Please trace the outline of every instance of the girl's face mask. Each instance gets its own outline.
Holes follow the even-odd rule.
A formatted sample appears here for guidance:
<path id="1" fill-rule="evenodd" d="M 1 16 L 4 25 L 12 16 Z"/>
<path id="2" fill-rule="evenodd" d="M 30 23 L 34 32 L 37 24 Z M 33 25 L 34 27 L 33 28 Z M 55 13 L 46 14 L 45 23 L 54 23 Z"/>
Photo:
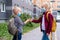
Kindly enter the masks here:
<path id="1" fill-rule="evenodd" d="M 46 11 L 46 9 L 45 8 L 41 8 L 41 13 L 47 12 Z"/>

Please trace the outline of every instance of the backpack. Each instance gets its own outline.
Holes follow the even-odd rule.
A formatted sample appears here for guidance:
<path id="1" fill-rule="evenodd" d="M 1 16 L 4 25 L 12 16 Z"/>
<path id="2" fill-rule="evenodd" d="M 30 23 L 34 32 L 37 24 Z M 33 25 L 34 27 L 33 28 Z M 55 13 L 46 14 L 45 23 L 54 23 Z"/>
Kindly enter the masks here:
<path id="1" fill-rule="evenodd" d="M 15 35 L 16 31 L 17 33 L 17 28 L 14 23 L 14 18 L 11 18 L 9 21 L 8 25 L 7 28 L 8 26 L 8 31 L 11 35 Z"/>
<path id="2" fill-rule="evenodd" d="M 55 18 L 53 18 L 52 27 L 52 32 L 55 32 L 56 30 L 57 25 L 56 22 Z M 47 15 L 47 19 L 49 22 L 48 18 L 48 14 L 51 12 L 48 12 Z"/>

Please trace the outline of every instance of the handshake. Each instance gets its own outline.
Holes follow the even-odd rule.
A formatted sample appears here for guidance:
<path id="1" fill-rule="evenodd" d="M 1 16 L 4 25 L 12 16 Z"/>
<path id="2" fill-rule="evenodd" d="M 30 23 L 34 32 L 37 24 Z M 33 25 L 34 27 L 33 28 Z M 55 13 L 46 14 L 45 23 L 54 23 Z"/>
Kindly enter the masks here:
<path id="1" fill-rule="evenodd" d="M 28 22 L 32 22 L 32 19 L 31 18 L 27 19 L 24 23 L 26 24 Z"/>
<path id="2" fill-rule="evenodd" d="M 32 21 L 31 17 L 30 19 L 28 19 L 25 21 L 31 22 L 32 22 Z"/>

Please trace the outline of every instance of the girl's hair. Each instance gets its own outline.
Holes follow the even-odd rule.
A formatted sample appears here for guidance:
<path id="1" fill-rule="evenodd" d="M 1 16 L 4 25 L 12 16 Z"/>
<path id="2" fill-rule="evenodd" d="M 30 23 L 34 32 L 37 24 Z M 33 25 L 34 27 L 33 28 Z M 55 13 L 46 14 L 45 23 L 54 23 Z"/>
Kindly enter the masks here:
<path id="1" fill-rule="evenodd" d="M 52 11 L 52 4 L 49 2 L 45 2 L 41 5 L 47 5 L 47 6 L 51 13 Z"/>

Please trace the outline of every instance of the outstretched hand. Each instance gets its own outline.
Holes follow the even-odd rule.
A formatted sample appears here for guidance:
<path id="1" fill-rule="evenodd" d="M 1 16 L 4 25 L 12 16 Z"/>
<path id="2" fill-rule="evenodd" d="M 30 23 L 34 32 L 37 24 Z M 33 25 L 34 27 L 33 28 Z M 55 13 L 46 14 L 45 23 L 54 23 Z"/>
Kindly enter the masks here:
<path id="1" fill-rule="evenodd" d="M 32 19 L 30 17 L 28 20 L 27 18 L 28 22 L 32 22 Z"/>
<path id="2" fill-rule="evenodd" d="M 28 18 L 29 22 L 33 22 L 32 21 L 31 17 L 29 20 Z"/>
<path id="3" fill-rule="evenodd" d="M 28 19 L 23 23 L 27 24 L 25 23 L 30 22 L 32 21 L 31 17 L 30 19 Z"/>

